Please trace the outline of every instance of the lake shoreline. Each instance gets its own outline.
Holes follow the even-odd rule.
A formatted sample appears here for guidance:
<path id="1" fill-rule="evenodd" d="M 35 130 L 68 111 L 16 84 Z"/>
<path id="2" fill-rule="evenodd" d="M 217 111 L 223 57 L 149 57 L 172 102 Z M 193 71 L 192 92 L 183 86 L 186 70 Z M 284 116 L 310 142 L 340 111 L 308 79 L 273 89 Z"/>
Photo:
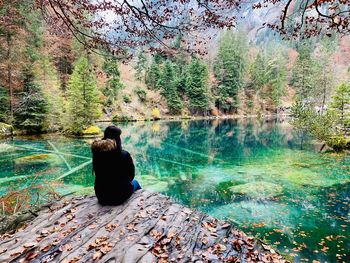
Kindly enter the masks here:
<path id="1" fill-rule="evenodd" d="M 158 119 L 144 119 L 140 118 L 136 119 L 132 119 L 127 121 L 114 121 L 111 119 L 104 119 L 96 120 L 95 123 L 113 123 L 117 124 L 120 123 L 153 122 L 170 121 L 168 122 L 175 121 L 190 121 L 213 120 L 232 120 L 257 119 L 266 120 L 283 119 L 281 120 L 287 119 L 292 116 L 288 114 L 267 114 L 265 115 L 228 115 L 212 116 L 214 115 L 206 116 L 168 116 L 162 117 Z M 87 138 L 85 139 L 94 138 L 100 136 L 100 134 L 92 135 L 75 135 L 59 131 L 49 131 L 41 133 L 31 134 L 27 134 L 23 131 L 19 131 L 14 129 L 11 134 L 7 133 L 0 133 L 0 140 L 3 140 L 11 138 L 20 137 L 29 137 L 51 135 L 61 135 L 66 137 L 75 138 Z"/>

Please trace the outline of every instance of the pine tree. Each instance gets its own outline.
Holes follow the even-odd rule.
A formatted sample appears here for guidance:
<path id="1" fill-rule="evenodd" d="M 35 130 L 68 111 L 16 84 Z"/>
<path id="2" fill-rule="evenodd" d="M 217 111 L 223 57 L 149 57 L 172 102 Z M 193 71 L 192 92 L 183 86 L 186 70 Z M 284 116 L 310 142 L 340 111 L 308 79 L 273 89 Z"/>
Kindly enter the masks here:
<path id="1" fill-rule="evenodd" d="M 0 122 L 7 122 L 9 111 L 9 104 L 10 102 L 8 92 L 5 88 L 1 87 L 0 88 Z"/>
<path id="2" fill-rule="evenodd" d="M 350 125 L 350 84 L 346 83 L 341 83 L 337 88 L 333 97 L 333 100 L 331 104 L 331 108 L 339 119 L 339 124 L 340 124 L 344 127 Z"/>
<path id="3" fill-rule="evenodd" d="M 144 80 L 145 76 L 145 72 L 147 68 L 147 58 L 144 53 L 145 52 L 141 50 L 138 54 L 136 64 L 134 70 L 135 68 L 135 72 L 136 70 L 135 76 L 137 80 Z"/>
<path id="4" fill-rule="evenodd" d="M 186 83 L 186 93 L 189 99 L 190 103 L 190 108 L 191 112 L 197 113 L 202 113 L 208 110 L 209 105 L 208 84 L 208 78 L 209 78 L 207 65 L 196 58 L 193 58 L 188 68 Z"/>
<path id="5" fill-rule="evenodd" d="M 177 90 L 177 85 L 176 78 L 173 65 L 170 61 L 166 61 L 164 65 L 164 67 L 159 80 L 157 84 L 161 91 L 161 94 L 166 100 L 171 114 L 176 114 L 180 112 L 182 108 L 182 102 Z"/>
<path id="6" fill-rule="evenodd" d="M 259 90 L 263 88 L 267 83 L 268 82 L 268 78 L 266 74 L 266 65 L 267 63 L 265 54 L 261 51 L 260 51 L 252 64 L 250 68 L 250 71 L 252 86 L 254 90 Z"/>
<path id="7" fill-rule="evenodd" d="M 106 98 L 103 104 L 107 107 L 114 105 L 117 98 L 118 92 L 124 87 L 120 79 L 120 72 L 118 66 L 118 61 L 114 58 L 110 58 L 104 61 L 103 69 L 106 74 L 108 78 L 108 79 L 105 86 L 103 90 L 103 93 Z"/>
<path id="8" fill-rule="evenodd" d="M 19 103 L 15 111 L 15 126 L 20 129 L 25 131 L 28 133 L 40 133 L 46 131 L 48 124 L 47 122 L 48 106 L 47 100 L 44 95 L 40 86 L 37 82 L 35 82 L 33 74 L 25 71 L 24 86 L 24 91 L 20 94 Z"/>
<path id="9" fill-rule="evenodd" d="M 64 124 L 64 114 L 66 110 L 66 106 L 65 102 L 61 88 L 61 84 L 58 75 L 58 73 L 49 56 L 42 56 L 39 65 L 38 70 L 41 77 L 40 79 L 40 83 L 43 88 L 42 89 L 48 102 L 48 115 L 49 131 L 56 131 L 62 129 Z"/>
<path id="10" fill-rule="evenodd" d="M 227 31 L 220 40 L 219 47 L 219 51 L 214 66 L 214 72 L 218 83 L 216 104 L 219 109 L 230 112 L 237 110 L 239 104 L 238 93 L 244 84 L 244 75 L 246 68 L 247 45 L 246 41 L 246 37 L 242 34 L 235 33 L 231 31 Z"/>
<path id="11" fill-rule="evenodd" d="M 68 88 L 68 120 L 69 118 L 68 129 L 69 131 L 75 134 L 79 134 L 83 130 L 93 123 L 94 120 L 98 118 L 101 114 L 100 103 L 100 94 L 98 90 L 95 76 L 93 74 L 87 58 L 81 57 L 75 64 L 74 70 L 69 81 Z"/>
<path id="12" fill-rule="evenodd" d="M 300 97 L 302 101 L 308 100 L 312 97 L 315 90 L 316 82 L 316 66 L 315 62 L 311 56 L 311 50 L 309 44 L 303 44 L 299 50 L 299 54 L 297 59 L 293 68 L 292 75 L 291 84 L 295 89 L 297 93 Z"/>
<path id="13" fill-rule="evenodd" d="M 316 83 L 317 81 L 316 89 L 314 93 L 317 97 L 317 101 L 321 108 L 320 114 L 323 114 L 324 109 L 327 102 L 330 98 L 332 90 L 334 86 L 334 69 L 333 62 L 331 58 L 336 46 L 334 40 L 326 38 L 322 40 L 322 46 L 320 50 L 320 54 L 317 60 L 317 72 Z"/>
<path id="14" fill-rule="evenodd" d="M 287 61 L 280 50 L 275 49 L 275 53 L 271 54 L 269 60 L 268 58 L 265 77 L 266 75 L 267 84 L 270 87 L 268 97 L 271 98 L 275 105 L 278 106 L 280 102 L 280 99 L 284 94 L 287 83 L 287 71 L 286 67 Z"/>
<path id="15" fill-rule="evenodd" d="M 160 66 L 159 62 L 156 61 L 156 59 L 154 59 L 150 67 L 147 71 L 146 74 L 146 78 L 145 80 L 146 84 L 149 88 L 154 90 L 158 88 L 157 85 L 158 82 L 160 78 L 161 74 Z"/>

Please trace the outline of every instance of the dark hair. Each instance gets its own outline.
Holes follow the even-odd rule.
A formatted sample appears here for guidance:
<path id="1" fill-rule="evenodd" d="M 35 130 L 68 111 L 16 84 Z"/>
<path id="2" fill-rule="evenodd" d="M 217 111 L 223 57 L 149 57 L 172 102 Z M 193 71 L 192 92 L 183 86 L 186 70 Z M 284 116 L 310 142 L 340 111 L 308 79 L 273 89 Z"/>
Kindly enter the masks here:
<path id="1" fill-rule="evenodd" d="M 120 136 L 122 132 L 120 128 L 119 128 L 114 125 L 110 125 L 112 126 L 109 126 L 105 129 L 104 134 L 103 140 L 110 139 L 115 140 L 116 142 L 118 151 L 121 151 L 122 149 L 121 140 Z"/>

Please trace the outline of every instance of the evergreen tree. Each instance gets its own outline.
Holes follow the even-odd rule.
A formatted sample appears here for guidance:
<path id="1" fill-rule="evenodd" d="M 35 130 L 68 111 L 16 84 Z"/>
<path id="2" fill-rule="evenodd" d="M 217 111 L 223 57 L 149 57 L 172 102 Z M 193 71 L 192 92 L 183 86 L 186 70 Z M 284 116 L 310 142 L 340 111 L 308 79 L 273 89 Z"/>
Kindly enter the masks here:
<path id="1" fill-rule="evenodd" d="M 275 44 L 268 46 L 267 52 L 260 51 L 252 64 L 250 68 L 250 72 L 251 82 L 254 90 L 260 91 L 261 96 L 265 98 L 270 98 L 276 106 L 280 103 L 280 99 L 284 92 L 287 82 L 287 71 L 286 67 L 287 61 L 284 55 L 284 50 L 280 47 Z"/>
<path id="2" fill-rule="evenodd" d="M 275 105 L 278 106 L 280 102 L 280 99 L 284 94 L 287 83 L 287 71 L 286 67 L 287 61 L 280 50 L 275 50 L 268 60 L 266 70 L 266 75 L 267 85 L 269 85 L 268 93 L 268 97 L 271 98 Z"/>
<path id="3" fill-rule="evenodd" d="M 219 51 L 214 66 L 214 72 L 218 83 L 216 103 L 219 109 L 230 112 L 237 109 L 239 105 L 238 93 L 244 84 L 244 75 L 246 68 L 247 47 L 246 38 L 243 34 L 235 33 L 231 31 L 227 31 L 220 40 L 219 45 Z"/>
<path id="4" fill-rule="evenodd" d="M 8 92 L 5 88 L 1 87 L 0 88 L 0 122 L 6 122 L 8 118 L 9 110 L 9 104 L 10 102 Z"/>
<path id="5" fill-rule="evenodd" d="M 295 89 L 297 93 L 300 97 L 302 101 L 312 98 L 315 90 L 316 82 L 316 66 L 315 62 L 311 56 L 311 52 L 310 45 L 304 43 L 299 50 L 299 54 L 297 59 L 293 68 L 292 75 L 291 84 Z"/>
<path id="6" fill-rule="evenodd" d="M 189 99 L 190 103 L 190 108 L 191 112 L 198 113 L 202 113 L 208 110 L 209 103 L 208 84 L 208 78 L 209 78 L 207 65 L 196 58 L 193 58 L 188 68 L 186 83 L 186 93 Z"/>
<path id="7" fill-rule="evenodd" d="M 137 59 L 137 61 L 135 67 L 135 72 L 136 70 L 135 76 L 137 80 L 144 80 L 145 76 L 145 72 L 147 68 L 147 58 L 144 53 L 145 52 L 141 50 L 138 54 Z"/>
<path id="8" fill-rule="evenodd" d="M 49 126 L 49 130 L 56 131 L 62 129 L 64 124 L 64 116 L 66 109 L 66 105 L 61 88 L 61 84 L 58 75 L 58 73 L 51 60 L 49 56 L 43 56 L 40 60 L 40 65 L 38 70 L 41 77 L 40 82 L 41 86 L 43 87 L 43 91 L 47 99 L 48 105 L 48 118 L 47 116 Z"/>
<path id="9" fill-rule="evenodd" d="M 68 118 L 69 116 L 68 130 L 73 133 L 78 134 L 83 130 L 93 123 L 93 121 L 101 115 L 100 102 L 100 94 L 98 90 L 95 76 L 93 74 L 87 58 L 81 57 L 75 64 L 74 70 L 69 81 L 68 88 L 69 95 L 68 98 Z"/>
<path id="10" fill-rule="evenodd" d="M 320 50 L 320 54 L 316 61 L 317 67 L 317 76 L 316 80 L 317 82 L 316 89 L 314 93 L 317 97 L 317 101 L 321 108 L 321 114 L 323 114 L 324 109 L 327 102 L 330 98 L 331 94 L 334 84 L 334 69 L 333 62 L 331 56 L 335 49 L 335 43 L 333 39 L 326 39 L 322 40 L 322 46 Z"/>
<path id="11" fill-rule="evenodd" d="M 45 98 L 41 88 L 34 80 L 33 74 L 26 72 L 24 80 L 24 92 L 20 93 L 19 103 L 15 111 L 15 126 L 20 129 L 25 131 L 28 133 L 40 133 L 46 131 L 48 123 L 47 124 L 48 104 L 46 98 Z"/>
<path id="12" fill-rule="evenodd" d="M 340 123 L 343 127 L 345 126 L 349 126 L 350 124 L 350 84 L 346 83 L 342 83 L 337 87 L 334 97 L 333 95 L 333 100 L 331 104 L 331 108 L 339 119 L 339 125 Z"/>
<path id="13" fill-rule="evenodd" d="M 160 66 L 160 62 L 157 61 L 155 57 L 150 67 L 147 71 L 146 73 L 146 77 L 145 81 L 147 86 L 152 89 L 154 90 L 158 88 L 157 85 L 158 82 L 160 78 L 161 74 Z"/>
<path id="14" fill-rule="evenodd" d="M 161 94 L 166 100 L 171 114 L 176 114 L 180 112 L 182 108 L 182 102 L 177 90 L 177 83 L 173 65 L 170 61 L 166 61 L 161 75 L 157 85 L 160 89 L 161 90 Z"/>
<path id="15" fill-rule="evenodd" d="M 118 66 L 118 61 L 114 58 L 110 58 L 104 61 L 103 69 L 106 74 L 108 78 L 108 79 L 105 86 L 103 90 L 103 93 L 106 98 L 104 104 L 107 107 L 113 106 L 117 98 L 118 93 L 123 87 L 123 85 L 120 79 L 120 72 Z"/>
<path id="16" fill-rule="evenodd" d="M 263 88 L 268 82 L 268 78 L 266 72 L 266 65 L 267 63 L 265 55 L 261 50 L 256 57 L 250 68 L 250 71 L 252 86 L 254 90 L 259 90 Z"/>

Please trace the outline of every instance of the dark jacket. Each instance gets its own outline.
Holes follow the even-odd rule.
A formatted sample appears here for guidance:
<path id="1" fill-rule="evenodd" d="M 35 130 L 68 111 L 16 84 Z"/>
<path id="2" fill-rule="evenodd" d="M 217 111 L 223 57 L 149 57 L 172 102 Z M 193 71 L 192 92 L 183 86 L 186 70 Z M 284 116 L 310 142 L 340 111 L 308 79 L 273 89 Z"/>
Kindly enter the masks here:
<path id="1" fill-rule="evenodd" d="M 117 148 L 114 140 L 107 139 L 105 140 L 98 140 L 94 141 L 91 147 L 93 156 L 93 168 L 95 175 L 95 193 L 100 204 L 105 205 L 117 205 L 121 204 L 125 201 L 132 195 L 133 189 L 131 182 L 134 178 L 135 174 L 135 169 L 132 158 L 128 152 Z"/>

